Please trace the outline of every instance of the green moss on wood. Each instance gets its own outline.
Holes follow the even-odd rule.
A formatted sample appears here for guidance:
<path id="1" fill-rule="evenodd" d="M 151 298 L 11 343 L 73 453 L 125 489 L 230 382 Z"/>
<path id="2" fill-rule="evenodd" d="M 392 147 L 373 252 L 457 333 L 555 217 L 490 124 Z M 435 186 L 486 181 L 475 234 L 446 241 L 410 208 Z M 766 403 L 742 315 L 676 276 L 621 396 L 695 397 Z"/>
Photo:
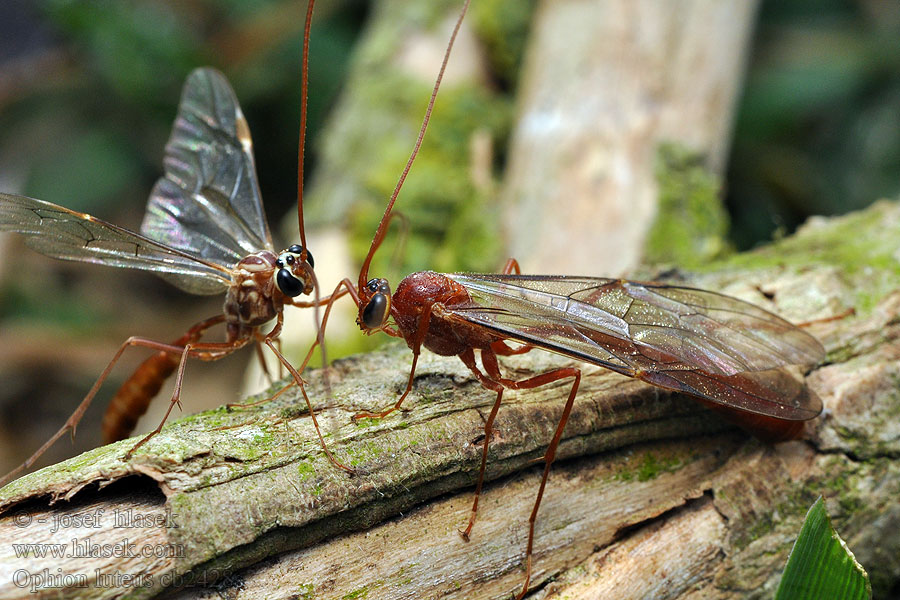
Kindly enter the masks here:
<path id="1" fill-rule="evenodd" d="M 666 143 L 661 145 L 657 151 L 655 172 L 659 189 L 657 215 L 647 237 L 645 249 L 645 261 L 651 264 L 673 264 L 690 268 L 725 254 L 729 249 L 726 239 L 728 218 L 719 196 L 721 185 L 719 178 L 705 166 L 703 156 L 678 145 Z"/>
<path id="2" fill-rule="evenodd" d="M 715 273 L 728 270 L 743 272 L 787 268 L 800 272 L 821 264 L 838 269 L 853 297 L 853 306 L 858 314 L 865 315 L 890 291 L 900 286 L 900 260 L 897 243 L 900 238 L 900 213 L 895 202 L 881 200 L 860 211 L 829 219 L 813 218 L 793 235 L 779 240 L 755 250 L 725 257 L 694 268 Z"/>

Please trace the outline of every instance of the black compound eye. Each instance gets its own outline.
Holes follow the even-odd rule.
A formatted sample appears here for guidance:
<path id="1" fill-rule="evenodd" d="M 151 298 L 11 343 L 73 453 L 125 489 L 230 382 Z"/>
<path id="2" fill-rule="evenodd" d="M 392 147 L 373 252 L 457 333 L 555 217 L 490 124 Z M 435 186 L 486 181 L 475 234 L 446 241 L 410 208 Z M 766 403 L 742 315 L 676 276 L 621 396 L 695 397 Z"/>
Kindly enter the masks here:
<path id="1" fill-rule="evenodd" d="M 304 290 L 304 285 L 302 281 L 297 278 L 289 271 L 286 269 L 280 268 L 276 276 L 276 285 L 283 294 L 290 297 L 294 297 L 300 295 Z"/>
<path id="2" fill-rule="evenodd" d="M 278 258 L 275 262 L 276 266 L 280 268 L 283 268 L 284 266 L 284 261 L 280 258 Z"/>
<path id="3" fill-rule="evenodd" d="M 374 293 L 378 291 L 380 280 L 378 279 L 372 279 L 368 281 L 366 286 L 368 290 Z"/>
<path id="4" fill-rule="evenodd" d="M 300 257 L 304 250 L 302 246 L 298 244 L 294 244 L 287 248 L 281 256 L 290 264 L 293 264 Z M 314 268 L 314 262 L 312 254 L 307 249 L 306 254 L 306 261 L 310 266 Z"/>
<path id="5" fill-rule="evenodd" d="M 390 302 L 388 295 L 377 293 L 369 300 L 362 313 L 362 321 L 366 328 L 371 329 L 378 329 L 382 327 L 387 319 Z"/>

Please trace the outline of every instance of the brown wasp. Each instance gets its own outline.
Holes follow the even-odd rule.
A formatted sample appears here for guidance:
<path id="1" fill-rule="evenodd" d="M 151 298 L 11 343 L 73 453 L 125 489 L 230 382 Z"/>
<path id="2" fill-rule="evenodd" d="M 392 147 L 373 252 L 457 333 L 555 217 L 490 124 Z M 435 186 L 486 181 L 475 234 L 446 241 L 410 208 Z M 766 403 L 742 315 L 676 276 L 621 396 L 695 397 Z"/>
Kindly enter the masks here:
<path id="1" fill-rule="evenodd" d="M 561 380 L 572 381 L 567 401 L 543 458 L 543 475 L 529 520 L 525 579 L 519 598 L 527 593 L 530 577 L 535 522 L 555 454 L 574 403 L 582 371 L 575 366 L 557 368 L 523 380 L 504 378 L 497 357 L 521 354 L 539 348 L 603 367 L 666 389 L 688 394 L 766 440 L 777 441 L 798 437 L 804 422 L 817 416 L 822 410 L 821 400 L 785 369 L 791 365 L 811 365 L 824 359 L 824 349 L 818 341 L 803 330 L 772 313 L 747 302 L 715 292 L 657 282 L 642 282 L 598 277 L 520 274 L 518 262 L 510 260 L 502 274 L 416 272 L 403 279 L 393 293 L 387 279 L 369 277 L 369 265 L 384 240 L 400 190 L 422 142 L 440 82 L 440 74 L 416 144 L 388 204 L 356 281 L 344 279 L 329 298 L 322 323 L 324 329 L 333 302 L 346 290 L 358 306 L 357 324 L 367 335 L 379 331 L 404 339 L 414 355 L 406 387 L 392 406 L 382 411 L 356 414 L 356 418 L 383 418 L 399 408 L 412 389 L 417 361 L 423 347 L 443 356 L 458 356 L 483 386 L 497 395 L 485 425 L 481 464 L 469 523 L 461 535 L 467 540 L 474 525 L 494 422 L 506 389 L 531 389 Z M 445 66 L 453 41 L 452 37 L 443 61 Z M 457 29 L 469 4 L 465 1 Z"/>
<path id="2" fill-rule="evenodd" d="M 218 360 L 249 344 L 268 347 L 302 387 L 302 378 L 277 347 L 285 306 L 316 307 L 325 300 L 302 301 L 297 298 L 317 290 L 313 258 L 306 246 L 302 208 L 302 178 L 298 186 L 299 242 L 277 253 L 273 245 L 258 187 L 249 128 L 231 87 L 222 74 L 208 67 L 192 71 L 185 83 L 173 131 L 167 145 L 164 161 L 165 173 L 153 188 L 139 233 L 51 203 L 14 194 L 0 193 L 0 231 L 12 231 L 26 236 L 26 244 L 38 252 L 56 258 L 152 271 L 190 294 L 226 293 L 222 313 L 195 324 L 180 338 L 168 344 L 137 336 L 125 340 L 68 421 L 39 449 L 20 466 L 0 480 L 0 485 L 28 467 L 67 431 L 73 431 L 125 349 L 136 346 L 156 351 L 123 385 L 108 408 L 102 427 L 108 442 L 126 437 L 166 378 L 178 370 L 169 408 L 159 426 L 133 446 L 128 455 L 158 433 L 175 404 L 179 404 L 185 364 L 189 357 L 207 361 Z M 306 109 L 308 33 L 313 3 L 309 5 L 304 41 L 299 171 L 302 177 Z M 203 339 L 208 329 L 220 324 L 225 326 L 225 341 L 212 343 Z"/>

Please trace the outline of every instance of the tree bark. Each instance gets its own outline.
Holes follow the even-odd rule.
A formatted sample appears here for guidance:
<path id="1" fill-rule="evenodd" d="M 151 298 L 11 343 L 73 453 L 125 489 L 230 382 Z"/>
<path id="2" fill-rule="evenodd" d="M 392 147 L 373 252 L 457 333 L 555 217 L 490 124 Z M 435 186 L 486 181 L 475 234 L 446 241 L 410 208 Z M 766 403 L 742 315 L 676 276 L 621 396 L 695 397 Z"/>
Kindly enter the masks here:
<path id="1" fill-rule="evenodd" d="M 70 598 L 151 598 L 163 592 L 175 598 L 505 598 L 521 586 L 528 516 L 541 472 L 533 463 L 550 439 L 569 389 L 565 382 L 505 397 L 491 443 L 486 486 L 470 543 L 456 534 L 467 522 L 480 455 L 484 419 L 493 400 L 457 359 L 423 354 L 407 409 L 380 421 L 351 422 L 355 412 L 387 405 L 405 383 L 411 357 L 405 347 L 392 348 L 339 361 L 328 373 L 312 371 L 308 389 L 331 451 L 358 472 L 352 476 L 328 464 L 295 389 L 260 407 L 206 412 L 171 424 L 127 461 L 122 457 L 134 440 L 109 445 L 24 477 L 0 490 L 0 598 L 18 598 L 42 581 L 48 586 L 27 597 L 55 597 L 61 585 Z M 828 349 L 828 359 L 806 375 L 807 384 L 824 400 L 825 414 L 808 424 L 805 440 L 769 446 L 738 432 L 685 397 L 539 351 L 504 360 L 504 372 L 517 379 L 563 364 L 580 366 L 585 374 L 537 520 L 532 586 L 534 598 L 570 597 L 770 598 L 806 510 L 823 493 L 835 525 L 874 580 L 876 593 L 886 593 L 900 576 L 898 426 L 900 363 L 900 205 L 883 201 L 861 213 L 809 223 L 793 237 L 716 264 L 703 274 L 677 275 L 680 281 L 730 293 L 769 307 L 797 322 L 825 318 L 855 307 L 856 315 L 807 325 Z M 37 556 L 49 544 L 62 544 L 59 558 Z M 200 586 L 174 589 L 194 580 Z"/>

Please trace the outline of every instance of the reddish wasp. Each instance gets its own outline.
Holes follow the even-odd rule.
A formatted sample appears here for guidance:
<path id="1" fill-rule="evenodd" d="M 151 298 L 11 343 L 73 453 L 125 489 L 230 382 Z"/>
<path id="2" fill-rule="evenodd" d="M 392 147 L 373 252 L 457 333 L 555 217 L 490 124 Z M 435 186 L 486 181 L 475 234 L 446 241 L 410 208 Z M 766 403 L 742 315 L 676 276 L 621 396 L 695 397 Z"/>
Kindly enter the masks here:
<path id="1" fill-rule="evenodd" d="M 423 346 L 439 355 L 458 356 L 483 386 L 497 395 L 484 427 L 484 444 L 470 520 L 461 535 L 467 540 L 475 521 L 494 422 L 506 389 L 531 389 L 561 380 L 572 381 L 567 401 L 542 459 L 545 468 L 529 520 L 525 579 L 519 598 L 528 591 L 535 523 L 554 457 L 578 390 L 582 372 L 576 366 L 558 368 L 518 381 L 504 377 L 497 357 L 524 353 L 538 348 L 604 367 L 669 390 L 685 393 L 719 411 L 762 438 L 775 441 L 798 437 L 803 423 L 821 413 L 822 402 L 784 367 L 815 364 L 824 358 L 824 347 L 811 335 L 774 314 L 749 303 L 714 292 L 668 284 L 596 277 L 520 274 L 518 264 L 511 259 L 502 274 L 487 274 L 418 272 L 404 278 L 393 293 L 387 280 L 368 276 L 373 256 L 384 240 L 396 199 L 424 136 L 440 80 L 439 76 L 418 140 L 386 208 L 356 282 L 344 279 L 328 302 L 323 321 L 323 329 L 333 302 L 345 289 L 358 305 L 358 325 L 367 335 L 379 331 L 404 339 L 414 355 L 406 387 L 392 406 L 380 412 L 362 413 L 355 416 L 383 418 L 399 408 L 412 389 L 417 361 Z"/>
<path id="2" fill-rule="evenodd" d="M 85 411 L 125 349 L 138 345 L 158 352 L 140 366 L 114 397 L 104 419 L 104 431 L 108 441 L 126 437 L 166 378 L 178 369 L 170 405 L 160 425 L 131 448 L 128 455 L 158 432 L 179 399 L 187 357 L 210 361 L 220 359 L 251 343 L 268 347 L 301 386 L 301 377 L 275 344 L 282 329 L 284 305 L 307 307 L 320 305 L 323 300 L 303 301 L 297 298 L 317 290 L 313 258 L 306 246 L 301 198 L 298 202 L 300 242 L 276 253 L 269 231 L 258 188 L 249 128 L 227 79 L 214 69 L 202 68 L 191 73 L 185 83 L 173 131 L 167 145 L 164 163 L 165 173 L 152 190 L 140 234 L 52 203 L 0 192 L 0 230 L 25 234 L 27 246 L 50 257 L 153 271 L 185 291 L 196 294 L 226 293 L 222 313 L 195 324 L 180 338 L 168 344 L 135 336 L 124 342 L 70 418 L 38 451 L 0 481 L 0 485 L 28 467 L 67 431 L 74 431 Z M 303 149 L 306 117 L 307 53 L 312 6 L 310 2 L 304 37 L 298 195 L 302 195 Z M 225 342 L 202 341 L 208 329 L 222 323 L 225 328 Z"/>

